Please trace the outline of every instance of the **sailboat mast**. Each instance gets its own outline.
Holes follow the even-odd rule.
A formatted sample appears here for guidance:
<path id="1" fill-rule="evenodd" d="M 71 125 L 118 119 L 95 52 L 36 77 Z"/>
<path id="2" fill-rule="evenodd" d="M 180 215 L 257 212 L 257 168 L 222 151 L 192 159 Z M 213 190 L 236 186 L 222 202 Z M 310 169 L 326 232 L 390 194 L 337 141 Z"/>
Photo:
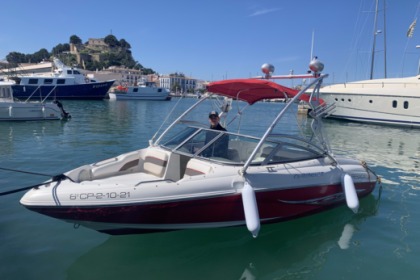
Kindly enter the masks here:
<path id="1" fill-rule="evenodd" d="M 376 0 L 375 16 L 374 21 L 373 39 L 373 43 L 371 57 L 371 64 L 370 79 L 373 79 L 374 66 L 374 62 L 376 49 L 376 36 L 381 32 L 377 30 L 377 24 L 379 9 L 379 0 Z M 383 0 L 383 31 L 384 59 L 384 77 L 387 78 L 387 70 L 386 51 L 386 10 L 385 12 L 386 7 L 385 0 Z"/>
<path id="2" fill-rule="evenodd" d="M 387 54 L 386 48 L 387 44 L 386 43 L 386 2 L 387 1 L 383 0 L 383 20 L 384 18 L 383 27 L 383 33 L 384 43 L 383 41 L 384 47 L 384 77 L 387 78 L 387 57 L 386 52 Z"/>
<path id="3" fill-rule="evenodd" d="M 377 28 L 378 4 L 379 0 L 376 0 L 376 5 L 374 22 L 373 39 L 373 43 L 371 57 L 371 64 L 370 79 L 373 79 L 374 61 L 375 55 L 376 42 Z"/>

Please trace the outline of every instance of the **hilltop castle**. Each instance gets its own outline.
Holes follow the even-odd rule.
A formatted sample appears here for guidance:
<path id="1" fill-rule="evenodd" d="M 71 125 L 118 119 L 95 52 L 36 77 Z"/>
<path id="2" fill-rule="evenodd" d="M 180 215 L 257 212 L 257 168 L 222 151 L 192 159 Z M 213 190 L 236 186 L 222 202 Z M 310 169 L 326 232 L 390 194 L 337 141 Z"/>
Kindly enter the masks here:
<path id="1" fill-rule="evenodd" d="M 110 48 L 105 42 L 103 38 L 95 39 L 97 38 L 89 38 L 87 44 L 76 44 L 70 43 L 70 54 L 75 55 L 77 60 L 78 64 L 83 66 L 85 69 L 84 62 L 87 61 L 95 61 L 100 62 L 102 58 L 101 55 L 102 55 L 110 50 Z"/>

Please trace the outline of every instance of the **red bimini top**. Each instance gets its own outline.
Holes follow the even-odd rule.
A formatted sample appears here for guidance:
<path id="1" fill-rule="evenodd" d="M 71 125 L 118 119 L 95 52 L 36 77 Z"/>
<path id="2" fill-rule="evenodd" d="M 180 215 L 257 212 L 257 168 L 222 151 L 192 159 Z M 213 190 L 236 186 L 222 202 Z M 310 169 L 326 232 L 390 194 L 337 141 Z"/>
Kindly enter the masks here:
<path id="1" fill-rule="evenodd" d="M 231 98 L 247 102 L 251 105 L 256 102 L 264 99 L 293 98 L 300 91 L 295 89 L 289 88 L 267 80 L 255 79 L 233 79 L 229 80 L 225 80 L 213 82 L 207 85 L 207 91 Z M 300 100 L 309 101 L 309 96 L 305 94 L 300 97 Z"/>

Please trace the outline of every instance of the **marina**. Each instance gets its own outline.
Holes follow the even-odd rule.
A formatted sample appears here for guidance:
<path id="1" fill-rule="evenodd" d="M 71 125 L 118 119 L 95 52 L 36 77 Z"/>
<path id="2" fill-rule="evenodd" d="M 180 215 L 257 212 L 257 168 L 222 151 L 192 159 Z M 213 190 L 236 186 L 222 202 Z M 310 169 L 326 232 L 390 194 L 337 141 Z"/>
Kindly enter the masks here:
<path id="1" fill-rule="evenodd" d="M 28 211 L 18 203 L 22 192 L 0 197 L 2 204 L 0 217 L 2 262 L 0 273 L 6 278 L 34 279 L 46 276 L 56 279 L 91 279 L 91 275 L 103 279 L 144 277 L 150 279 L 176 278 L 181 279 L 241 279 L 264 279 L 269 278 L 292 279 L 365 279 L 414 279 L 418 269 L 420 245 L 420 227 L 415 218 L 420 215 L 419 202 L 420 141 L 417 130 L 328 120 L 325 124 L 334 154 L 364 159 L 381 178 L 383 186 L 361 201 L 357 216 L 345 205 L 326 212 L 287 222 L 263 226 L 257 239 L 253 238 L 244 227 L 186 230 L 142 235 L 110 236 L 66 223 Z M 69 169 L 144 147 L 153 136 L 155 130 L 179 100 L 177 111 L 182 112 L 197 100 L 188 98 L 181 101 L 177 98 L 167 102 L 66 101 L 66 107 L 75 117 L 66 122 L 40 122 L 0 123 L 0 151 L 2 167 L 52 175 L 59 174 Z M 37 184 L 48 178 L 2 170 L 0 178 L 2 191 Z M 265 120 L 265 116 L 274 112 L 281 103 L 264 102 L 255 105 L 257 110 L 252 120 L 246 122 L 247 129 L 256 130 Z M 208 118 L 206 112 L 198 112 L 197 118 Z M 298 115 L 305 120 L 306 115 Z"/>
<path id="2" fill-rule="evenodd" d="M 3 20 L 14 25 L 3 33 L 0 54 L 0 80 L 8 80 L 0 89 L 0 273 L 2 279 L 106 280 L 127 279 L 228 279 L 255 280 L 260 279 L 293 280 L 418 279 L 420 256 L 420 123 L 419 112 L 420 50 L 417 20 L 420 13 L 420 1 L 261 1 L 254 3 L 215 0 L 198 5 L 176 1 L 119 3 L 115 6 L 86 0 L 75 16 L 52 3 L 5 1 Z M 264 64 L 262 77 L 255 67 L 268 60 L 276 65 Z M 203 14 L 216 15 L 216 20 L 205 20 Z M 125 7 L 124 16 L 115 7 Z M 307 70 L 307 57 L 313 59 Z M 53 23 L 64 28 L 50 28 Z"/>

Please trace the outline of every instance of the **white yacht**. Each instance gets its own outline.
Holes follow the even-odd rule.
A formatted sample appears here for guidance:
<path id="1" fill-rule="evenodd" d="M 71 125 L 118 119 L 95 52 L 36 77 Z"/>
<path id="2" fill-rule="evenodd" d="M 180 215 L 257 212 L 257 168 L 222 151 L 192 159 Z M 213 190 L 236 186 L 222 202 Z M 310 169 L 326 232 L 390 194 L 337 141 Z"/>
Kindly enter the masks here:
<path id="1" fill-rule="evenodd" d="M 403 78 L 396 78 L 376 79 L 337 84 L 323 87 L 320 91 L 322 98 L 328 104 L 335 104 L 335 108 L 329 116 L 332 118 L 363 122 L 412 127 L 420 127 L 420 115 L 419 111 L 420 105 L 420 76 L 416 76 Z"/>

